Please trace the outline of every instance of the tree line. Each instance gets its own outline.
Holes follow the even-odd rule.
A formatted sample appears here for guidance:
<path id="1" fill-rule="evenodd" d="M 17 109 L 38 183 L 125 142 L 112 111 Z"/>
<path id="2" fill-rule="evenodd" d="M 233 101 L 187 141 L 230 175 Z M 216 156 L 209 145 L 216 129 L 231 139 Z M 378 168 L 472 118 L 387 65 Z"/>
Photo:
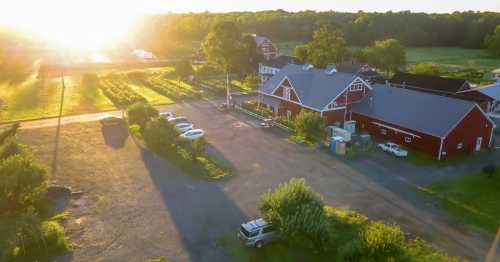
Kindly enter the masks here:
<path id="1" fill-rule="evenodd" d="M 288 12 L 281 10 L 273 11 L 248 12 L 168 14 L 144 17 L 135 29 L 135 36 L 142 44 L 151 45 L 161 45 L 167 48 L 180 41 L 200 41 L 206 36 L 215 23 L 222 21 L 235 22 L 242 31 L 255 33 L 266 36 L 277 42 L 292 41 L 306 42 L 312 39 L 311 32 L 317 29 L 324 24 L 333 24 L 340 28 L 344 33 L 347 44 L 363 46 L 369 45 L 380 39 L 395 38 L 402 42 L 405 46 L 416 47 L 428 47 L 451 46 L 469 48 L 485 48 L 485 38 L 494 32 L 496 26 L 500 24 L 500 13 L 492 12 L 457 12 L 446 14 L 413 13 L 409 11 L 397 12 L 371 13 L 360 11 L 356 13 L 337 12 L 333 11 L 323 12 L 308 11 L 296 12 Z"/>

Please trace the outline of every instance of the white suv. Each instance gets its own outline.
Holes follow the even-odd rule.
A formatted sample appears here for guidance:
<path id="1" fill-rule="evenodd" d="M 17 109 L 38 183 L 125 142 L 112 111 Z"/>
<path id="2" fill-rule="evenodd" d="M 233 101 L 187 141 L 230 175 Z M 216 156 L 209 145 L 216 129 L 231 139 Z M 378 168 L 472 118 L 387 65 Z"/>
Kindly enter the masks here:
<path id="1" fill-rule="evenodd" d="M 278 235 L 276 231 L 271 224 L 267 223 L 264 219 L 260 218 L 246 223 L 241 225 L 238 235 L 239 240 L 246 246 L 261 248 L 265 244 L 267 244 L 276 240 Z"/>

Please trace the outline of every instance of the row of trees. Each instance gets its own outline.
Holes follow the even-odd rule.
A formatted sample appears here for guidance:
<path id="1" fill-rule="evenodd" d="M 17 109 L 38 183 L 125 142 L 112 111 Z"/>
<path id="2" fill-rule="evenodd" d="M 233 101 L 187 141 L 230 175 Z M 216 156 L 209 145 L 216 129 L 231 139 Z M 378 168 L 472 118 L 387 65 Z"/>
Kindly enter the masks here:
<path id="1" fill-rule="evenodd" d="M 404 45 L 413 47 L 424 46 L 455 46 L 469 48 L 483 48 L 485 37 L 493 32 L 496 26 L 500 24 L 500 13 L 488 12 L 456 12 L 449 14 L 432 14 L 404 12 L 369 13 L 360 11 L 356 13 L 303 11 L 294 13 L 281 10 L 274 11 L 251 12 L 170 14 L 145 17 L 135 30 L 135 39 L 143 46 L 149 46 L 161 49 L 167 52 L 173 49 L 181 49 L 186 46 L 177 43 L 189 43 L 189 41 L 200 41 L 208 34 L 216 23 L 222 21 L 230 21 L 236 23 L 243 32 L 252 32 L 269 37 L 277 42 L 292 41 L 306 42 L 311 40 L 311 33 L 323 24 L 334 24 L 344 33 L 346 43 L 350 45 L 367 46 L 380 39 L 393 38 L 400 40 Z"/>
<path id="2" fill-rule="evenodd" d="M 348 48 L 342 31 L 337 27 L 331 24 L 327 24 L 320 27 L 318 30 L 314 31 L 312 40 L 306 44 L 297 46 L 294 51 L 295 55 L 303 61 L 313 64 L 317 67 L 324 68 L 331 64 L 340 64 L 353 59 L 364 62 L 369 62 L 386 73 L 395 72 L 406 64 L 405 49 L 401 42 L 392 38 L 380 41 L 376 41 L 370 48 L 357 49 L 353 52 Z"/>

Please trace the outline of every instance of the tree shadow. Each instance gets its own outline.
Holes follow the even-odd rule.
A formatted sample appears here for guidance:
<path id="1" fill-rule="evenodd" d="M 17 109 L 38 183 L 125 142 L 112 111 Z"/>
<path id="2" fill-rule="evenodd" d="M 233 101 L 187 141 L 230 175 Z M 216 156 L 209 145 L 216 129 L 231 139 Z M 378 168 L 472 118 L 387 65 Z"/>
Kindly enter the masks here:
<path id="1" fill-rule="evenodd" d="M 247 217 L 228 195 L 224 191 L 224 182 L 218 183 L 194 179 L 186 175 L 162 158 L 148 150 L 141 148 L 141 153 L 144 163 L 155 186 L 161 194 L 163 202 L 168 209 L 169 215 L 173 220 L 179 233 L 182 238 L 182 242 L 191 261 L 224 261 L 228 260 L 223 251 L 216 247 L 217 239 L 223 235 L 232 232 L 239 227 L 241 223 L 247 220 Z"/>
<path id="2" fill-rule="evenodd" d="M 123 122 L 118 124 L 112 125 L 103 125 L 101 128 L 101 132 L 102 132 L 105 143 L 115 149 L 123 148 L 127 140 L 129 135 L 127 125 Z"/>

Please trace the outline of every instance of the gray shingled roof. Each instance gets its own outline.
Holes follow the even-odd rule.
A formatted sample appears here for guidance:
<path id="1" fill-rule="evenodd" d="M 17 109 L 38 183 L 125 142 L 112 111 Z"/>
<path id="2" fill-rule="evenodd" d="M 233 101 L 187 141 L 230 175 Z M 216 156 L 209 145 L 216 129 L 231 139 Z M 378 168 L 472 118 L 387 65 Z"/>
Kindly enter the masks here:
<path id="1" fill-rule="evenodd" d="M 374 84 L 372 88 L 371 94 L 366 96 L 361 102 L 352 106 L 351 111 L 364 115 L 389 123 L 427 134 L 437 137 L 444 138 L 463 118 L 471 109 L 477 105 L 474 102 L 443 96 L 401 88 L 391 87 L 379 84 Z"/>
<path id="2" fill-rule="evenodd" d="M 261 91 L 268 94 L 272 94 L 276 87 L 286 78 L 288 78 L 303 105 L 319 110 L 321 110 L 343 91 L 356 77 L 354 74 L 339 72 L 329 75 L 326 74 L 324 69 L 318 69 L 314 68 L 307 71 L 304 70 L 302 65 L 288 64 L 274 76 L 263 84 Z"/>
<path id="3" fill-rule="evenodd" d="M 495 100 L 500 101 L 500 82 L 497 82 L 490 85 L 485 86 L 474 89 L 489 97 L 490 97 Z"/>

